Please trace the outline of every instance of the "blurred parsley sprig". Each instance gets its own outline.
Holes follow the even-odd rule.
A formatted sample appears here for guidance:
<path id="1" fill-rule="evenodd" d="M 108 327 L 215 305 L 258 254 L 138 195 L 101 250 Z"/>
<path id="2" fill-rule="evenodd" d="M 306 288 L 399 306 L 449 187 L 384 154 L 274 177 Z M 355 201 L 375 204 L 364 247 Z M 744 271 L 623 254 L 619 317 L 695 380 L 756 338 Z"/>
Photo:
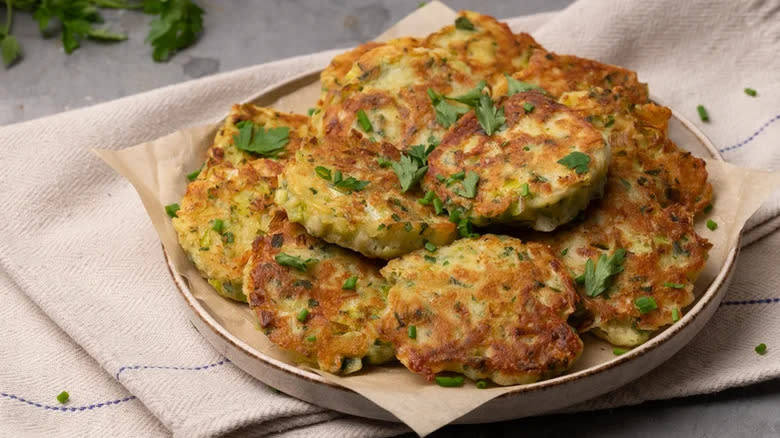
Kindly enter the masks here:
<path id="1" fill-rule="evenodd" d="M 98 8 L 136 10 L 158 16 L 152 20 L 146 40 L 153 48 L 152 58 L 158 62 L 165 62 L 178 51 L 191 45 L 197 40 L 203 29 L 202 16 L 205 12 L 191 0 L 142 0 L 138 1 L 120 0 L 4 0 L 6 11 L 5 25 L 0 24 L 0 52 L 6 69 L 15 63 L 22 55 L 22 49 L 17 39 L 11 34 L 14 11 L 30 13 L 37 22 L 42 35 L 46 38 L 54 36 L 59 32 L 65 52 L 69 54 L 79 48 L 82 40 L 89 39 L 107 42 L 123 41 L 127 39 L 127 35 L 113 31 L 105 27 L 95 27 L 104 21 Z"/>

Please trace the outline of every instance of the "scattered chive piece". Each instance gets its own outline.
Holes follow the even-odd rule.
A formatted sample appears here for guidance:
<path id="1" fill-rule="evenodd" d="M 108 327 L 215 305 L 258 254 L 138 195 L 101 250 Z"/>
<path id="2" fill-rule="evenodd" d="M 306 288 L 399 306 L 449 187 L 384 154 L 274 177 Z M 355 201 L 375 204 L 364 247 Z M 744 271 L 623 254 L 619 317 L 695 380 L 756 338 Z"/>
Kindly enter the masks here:
<path id="1" fill-rule="evenodd" d="M 392 161 L 385 157 L 381 156 L 380 156 L 378 157 L 377 158 L 377 163 L 378 163 L 380 167 L 385 168 L 389 167 L 392 165 Z"/>
<path id="2" fill-rule="evenodd" d="M 437 246 L 434 244 L 430 242 L 426 242 L 424 246 L 426 250 L 430 252 L 434 252 L 437 250 Z"/>
<path id="3" fill-rule="evenodd" d="M 417 333 L 416 326 L 412 325 L 408 326 L 408 337 L 411 339 L 416 339 Z"/>
<path id="4" fill-rule="evenodd" d="M 569 250 L 568 246 L 567 248 L 565 248 L 561 251 L 560 256 L 566 256 Z"/>
<path id="5" fill-rule="evenodd" d="M 629 351 L 628 349 L 618 348 L 619 347 L 614 347 L 613 350 L 613 354 L 617 356 L 624 354 Z"/>
<path id="6" fill-rule="evenodd" d="M 464 377 L 460 375 L 451 377 L 447 376 L 436 376 L 435 381 L 439 386 L 446 387 L 461 387 L 464 381 Z"/>
<path id="7" fill-rule="evenodd" d="M 716 230 L 718 227 L 718 223 L 710 219 L 708 219 L 706 223 L 707 228 L 712 231 Z"/>
<path id="8" fill-rule="evenodd" d="M 180 207 L 178 203 L 174 203 L 165 206 L 165 211 L 170 218 L 175 218 L 177 215 L 177 211 L 179 211 Z"/>
<path id="9" fill-rule="evenodd" d="M 677 289 L 683 289 L 685 286 L 682 284 L 670 282 L 666 282 L 662 285 L 665 287 Z"/>
<path id="10" fill-rule="evenodd" d="M 233 233 L 231 232 L 225 232 L 223 235 L 223 237 L 226 243 L 233 243 L 235 239 L 235 237 Z"/>
<path id="11" fill-rule="evenodd" d="M 443 211 L 443 202 L 438 197 L 433 199 L 433 204 L 435 211 L 436 215 L 440 215 Z"/>
<path id="12" fill-rule="evenodd" d="M 645 314 L 658 308 L 657 304 L 653 298 L 648 296 L 643 296 L 635 299 L 635 304 L 637 308 L 641 314 Z"/>
<path id="13" fill-rule="evenodd" d="M 280 253 L 275 256 L 275 261 L 280 265 L 294 268 L 302 272 L 306 271 L 309 264 L 317 261 L 313 259 L 308 259 L 304 260 L 299 257 L 289 255 L 285 253 Z"/>
<path id="14" fill-rule="evenodd" d="M 700 117 L 703 122 L 709 122 L 709 117 L 708 113 L 706 109 L 703 105 L 698 105 L 697 108 L 698 113 Z"/>
<path id="15" fill-rule="evenodd" d="M 765 343 L 761 343 L 755 347 L 755 350 L 757 354 L 763 355 L 766 353 L 767 349 L 767 347 Z M 67 397 L 67 393 L 65 393 L 66 395 Z"/>
<path id="16" fill-rule="evenodd" d="M 680 318 L 679 308 L 674 308 L 672 311 L 672 318 L 673 322 L 677 322 Z"/>
<path id="17" fill-rule="evenodd" d="M 211 229 L 215 231 L 221 234 L 223 234 L 222 233 L 224 229 L 224 223 L 222 219 L 215 219 L 213 222 Z"/>
<path id="18" fill-rule="evenodd" d="M 524 183 L 521 187 L 521 191 L 520 193 L 522 197 L 529 197 L 530 195 L 530 190 L 529 185 L 528 183 Z"/>
<path id="19" fill-rule="evenodd" d="M 535 108 L 535 107 L 532 103 L 528 102 L 523 103 L 523 107 L 526 113 L 531 113 Z"/>
<path id="20" fill-rule="evenodd" d="M 430 205 L 435 197 L 435 193 L 433 191 L 429 190 L 425 193 L 425 194 L 423 198 L 418 199 L 418 203 L 422 204 L 423 205 Z"/>
<path id="21" fill-rule="evenodd" d="M 459 16 L 455 21 L 455 26 L 457 29 L 466 30 L 474 30 L 475 28 L 473 24 L 469 19 L 464 16 Z"/>
<path id="22" fill-rule="evenodd" d="M 366 114 L 364 110 L 360 109 L 357 113 L 358 122 L 364 132 L 368 133 L 373 131 L 372 125 Z"/>
<path id="23" fill-rule="evenodd" d="M 63 404 L 67 402 L 69 399 L 69 393 L 66 391 L 62 391 L 61 393 L 57 395 L 56 399 L 61 403 Z"/>
<path id="24" fill-rule="evenodd" d="M 745 88 L 744 91 L 746 94 L 753 97 L 757 96 L 757 92 L 755 89 L 749 88 Z"/>
<path id="25" fill-rule="evenodd" d="M 487 388 L 488 384 L 487 380 L 478 380 L 475 385 L 478 389 L 483 389 Z"/>
<path id="26" fill-rule="evenodd" d="M 309 312 L 307 308 L 303 308 L 297 315 L 296 317 L 298 321 L 303 322 L 305 322 L 309 314 Z"/>
<path id="27" fill-rule="evenodd" d="M 342 289 L 347 290 L 354 290 L 356 289 L 356 285 L 358 278 L 357 276 L 352 276 L 346 280 L 345 281 L 342 286 Z"/>
<path id="28" fill-rule="evenodd" d="M 187 179 L 190 181 L 194 181 L 199 175 L 202 169 L 202 165 L 201 167 L 194 171 L 188 174 L 187 175 Z"/>
<path id="29" fill-rule="evenodd" d="M 315 335 L 311 335 L 306 338 L 306 341 L 311 342 L 312 342 L 316 341 L 316 337 Z"/>
<path id="30" fill-rule="evenodd" d="M 708 204 L 703 210 L 704 213 L 708 213 L 712 211 L 713 207 L 713 205 L 712 204 Z"/>

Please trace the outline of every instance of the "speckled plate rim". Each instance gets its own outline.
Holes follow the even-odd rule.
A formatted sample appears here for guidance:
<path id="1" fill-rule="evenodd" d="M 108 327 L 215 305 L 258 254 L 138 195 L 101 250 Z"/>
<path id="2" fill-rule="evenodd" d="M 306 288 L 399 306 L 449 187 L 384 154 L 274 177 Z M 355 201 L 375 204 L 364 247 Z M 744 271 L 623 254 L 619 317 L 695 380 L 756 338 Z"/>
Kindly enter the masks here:
<path id="1" fill-rule="evenodd" d="M 688 343 L 703 327 L 713 314 L 720 303 L 730 282 L 741 244 L 741 233 L 734 247 L 729 252 L 717 275 L 707 287 L 705 291 L 679 321 L 665 329 L 640 346 L 609 361 L 551 379 L 525 385 L 519 385 L 511 391 L 494 398 L 456 421 L 458 423 L 475 423 L 504 420 L 553 411 L 608 392 L 637 378 L 658 366 Z M 242 363 L 243 355 L 275 369 L 317 386 L 326 391 L 339 391 L 364 400 L 368 412 L 338 403 L 323 402 L 321 397 L 307 397 L 306 393 L 289 388 L 277 387 L 283 392 L 330 409 L 354 415 L 383 420 L 398 421 L 396 417 L 354 391 L 328 381 L 316 373 L 270 357 L 255 349 L 235 336 L 215 320 L 192 293 L 183 277 L 176 271 L 163 247 L 164 256 L 174 283 L 191 310 L 190 318 L 204 337 L 219 351 L 247 373 L 266 383 L 262 376 Z M 591 396 L 583 399 L 572 398 L 571 403 L 564 403 L 551 408 L 529 413 L 519 412 L 515 415 L 497 415 L 493 418 L 484 418 L 493 404 L 507 402 L 524 395 L 595 377 L 635 362 L 684 334 L 685 339 L 673 348 L 669 348 L 650 367 L 641 367 L 641 372 L 634 372 L 630 378 L 619 379 L 619 385 L 605 385 L 601 391 L 591 391 Z M 262 91 L 247 101 L 260 105 L 269 105 L 294 90 L 313 83 L 318 79 L 320 70 L 304 73 Z M 672 116 L 702 144 L 714 160 L 725 161 L 711 141 L 691 122 L 672 109 Z M 471 415 L 480 410 L 481 414 Z M 376 408 L 383 412 L 377 413 Z"/>

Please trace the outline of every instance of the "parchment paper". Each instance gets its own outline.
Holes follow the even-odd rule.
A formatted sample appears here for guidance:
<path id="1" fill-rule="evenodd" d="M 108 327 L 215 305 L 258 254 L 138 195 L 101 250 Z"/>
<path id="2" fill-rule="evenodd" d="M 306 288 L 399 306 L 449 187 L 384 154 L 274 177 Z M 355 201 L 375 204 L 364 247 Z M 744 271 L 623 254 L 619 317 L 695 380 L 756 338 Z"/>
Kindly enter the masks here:
<path id="1" fill-rule="evenodd" d="M 220 297 L 200 275 L 179 246 L 175 232 L 164 210 L 165 205 L 179 201 L 186 190 L 186 174 L 201 165 L 219 124 L 184 129 L 159 139 L 119 151 L 95 150 L 96 154 L 132 183 L 136 189 L 175 268 L 188 281 L 193 294 L 215 319 L 232 333 L 264 354 L 292 363 L 285 353 L 271 343 L 257 328 L 257 323 L 247 306 Z M 357 375 L 341 377 L 317 371 L 326 379 L 355 391 L 392 413 L 422 436 L 458 418 L 493 398 L 510 391 L 514 387 L 500 387 L 479 390 L 469 383 L 456 390 L 435 386 L 399 366 L 375 367 Z M 713 243 L 708 262 L 696 286 L 697 297 L 702 294 L 720 270 L 730 250 L 736 247 L 745 222 L 780 183 L 780 174 L 740 168 L 708 157 L 707 167 L 715 195 L 714 210 L 705 217 L 715 220 L 720 226 L 714 232 L 707 229 L 702 218 L 696 225 L 697 231 Z M 423 36 L 453 22 L 456 14 L 441 3 L 433 2 L 402 20 L 379 37 L 379 41 L 401 36 Z M 256 102 L 282 110 L 303 113 L 315 104 L 320 88 L 317 80 L 297 82 L 289 91 L 260 96 Z M 573 372 L 614 359 L 610 348 L 595 348 L 603 342 L 588 338 L 586 342 L 586 350 Z M 706 158 L 707 154 L 700 145 L 677 143 L 681 147 Z"/>

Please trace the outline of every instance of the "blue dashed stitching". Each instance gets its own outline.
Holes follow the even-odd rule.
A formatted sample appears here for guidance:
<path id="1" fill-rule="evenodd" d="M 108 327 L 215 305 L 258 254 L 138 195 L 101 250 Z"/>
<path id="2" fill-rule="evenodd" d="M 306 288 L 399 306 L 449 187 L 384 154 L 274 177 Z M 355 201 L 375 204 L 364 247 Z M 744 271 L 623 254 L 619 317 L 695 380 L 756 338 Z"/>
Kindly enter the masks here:
<path id="1" fill-rule="evenodd" d="M 58 406 L 53 406 L 31 401 L 17 395 L 0 392 L 0 396 L 6 398 L 18 401 L 28 405 L 47 410 L 66 412 L 77 412 L 96 409 L 107 406 L 115 405 L 132 400 L 136 400 L 136 396 L 129 396 L 124 398 L 83 406 L 74 407 Z"/>
<path id="2" fill-rule="evenodd" d="M 223 365 L 230 362 L 230 359 L 225 358 L 218 362 L 206 365 L 194 367 L 161 366 L 146 365 L 124 366 L 120 367 L 115 377 L 118 381 L 121 373 L 126 370 L 150 369 L 173 370 L 179 370 L 196 371 L 203 370 Z"/>
<path id="3" fill-rule="evenodd" d="M 731 150 L 737 149 L 742 147 L 751 141 L 764 131 L 768 126 L 777 121 L 780 120 L 780 114 L 778 114 L 760 127 L 760 128 L 749 137 L 745 140 L 741 142 L 736 144 L 719 150 L 721 152 L 727 152 Z"/>
<path id="4" fill-rule="evenodd" d="M 721 303 L 721 306 L 748 305 L 761 304 L 771 304 L 780 303 L 780 298 L 766 298 L 764 299 L 743 300 L 739 301 L 725 301 Z"/>

